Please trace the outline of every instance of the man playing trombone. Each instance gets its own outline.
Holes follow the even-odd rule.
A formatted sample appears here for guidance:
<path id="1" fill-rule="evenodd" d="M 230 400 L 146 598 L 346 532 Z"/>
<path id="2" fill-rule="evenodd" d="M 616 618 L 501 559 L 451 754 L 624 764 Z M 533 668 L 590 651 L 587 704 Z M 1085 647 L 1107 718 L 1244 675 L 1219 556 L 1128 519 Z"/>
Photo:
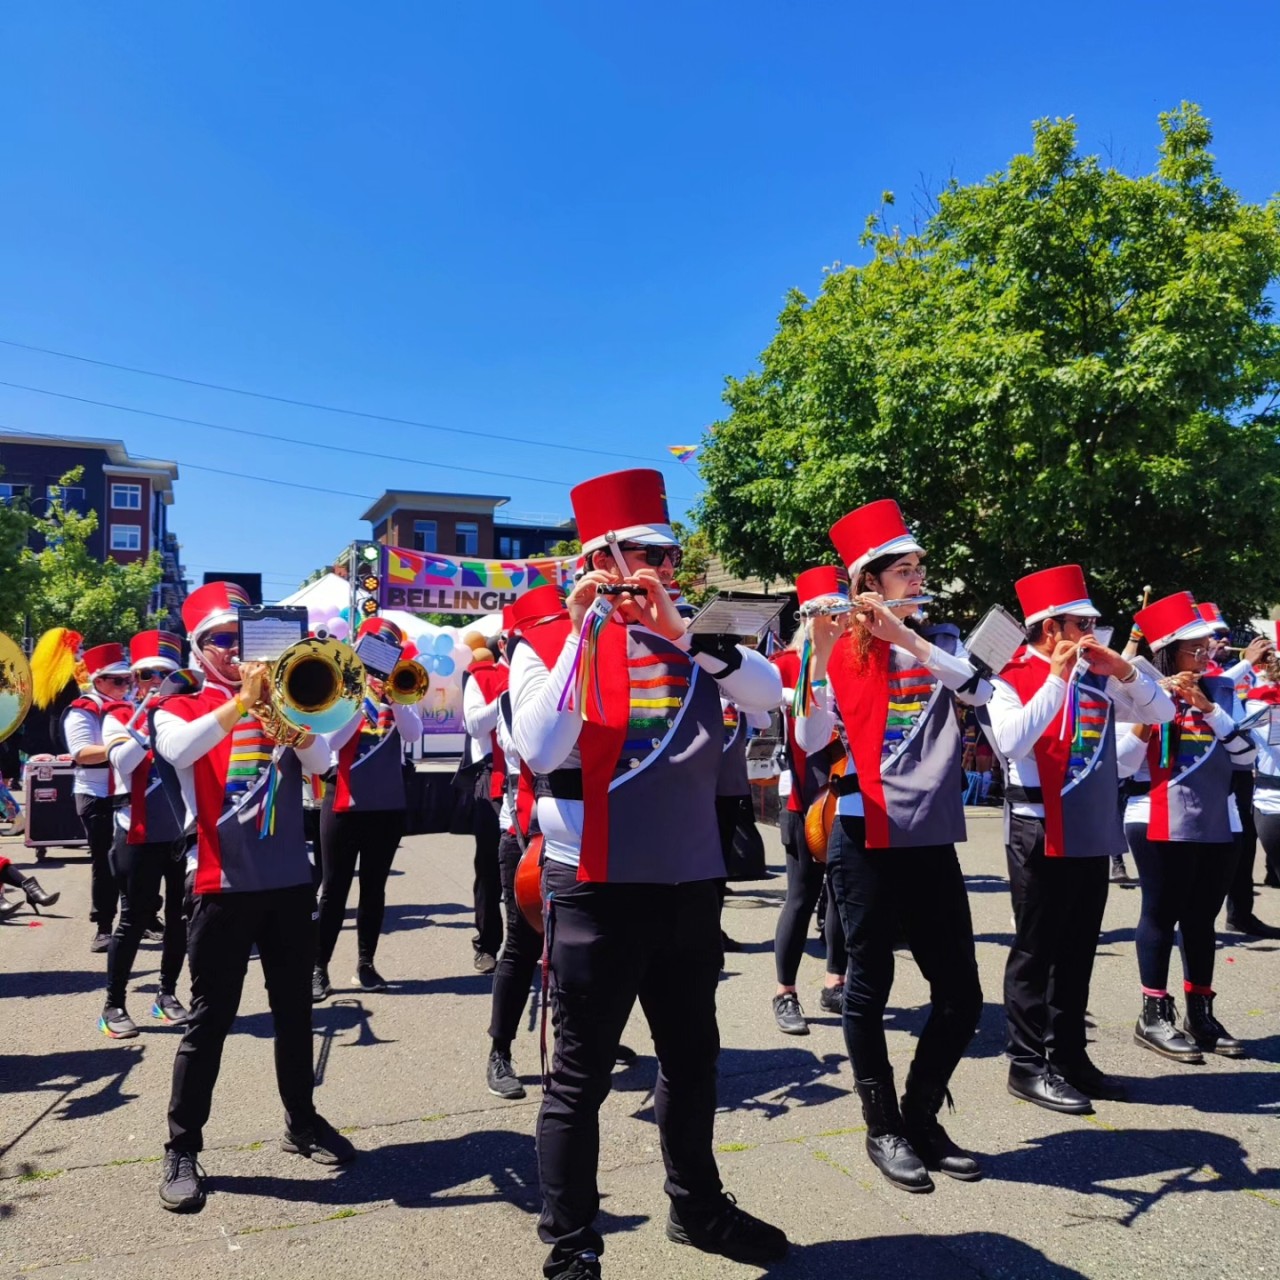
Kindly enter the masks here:
<path id="1" fill-rule="evenodd" d="M 238 610 L 251 602 L 233 582 L 208 583 L 188 597 L 181 610 L 192 644 L 191 661 L 206 677 L 200 693 L 166 699 L 153 714 L 156 751 L 182 794 L 188 827 L 197 837 L 188 855 L 190 968 L 192 988 L 191 1016 L 175 1059 L 168 1117 L 169 1128 L 160 1198 L 166 1210 L 194 1212 L 203 1207 L 205 1196 L 198 1161 L 225 1039 L 235 1019 L 251 949 L 257 946 L 274 1022 L 276 1079 L 286 1115 L 282 1149 L 328 1165 L 344 1165 L 356 1157 L 353 1145 L 316 1112 L 313 1101 L 311 973 L 314 945 L 312 876 L 303 828 L 301 771 L 324 773 L 331 757 L 325 741 L 308 732 L 295 732 L 274 707 L 267 665 L 257 662 L 238 663 Z"/>

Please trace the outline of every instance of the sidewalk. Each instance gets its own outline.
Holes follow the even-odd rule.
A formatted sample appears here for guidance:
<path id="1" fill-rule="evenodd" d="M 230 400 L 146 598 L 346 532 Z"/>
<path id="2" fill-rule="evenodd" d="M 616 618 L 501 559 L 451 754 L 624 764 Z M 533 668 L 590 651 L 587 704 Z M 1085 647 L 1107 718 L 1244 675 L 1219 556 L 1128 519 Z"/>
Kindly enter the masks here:
<path id="1" fill-rule="evenodd" d="M 114 1043 L 97 1033 L 104 958 L 89 954 L 87 857 L 54 852 L 38 874 L 63 899 L 41 918 L 24 911 L 0 931 L 0 1275 L 246 1277 L 520 1276 L 540 1275 L 533 1126 L 538 1103 L 538 1050 L 532 1015 L 515 1048 L 529 1099 L 506 1105 L 484 1088 L 489 981 L 471 969 L 469 840 L 430 834 L 405 841 L 388 889 L 388 931 L 377 961 L 394 989 L 375 995 L 354 991 L 354 936 L 344 931 L 330 972 L 340 990 L 315 1013 L 318 1106 L 363 1152 L 356 1166 L 336 1175 L 281 1151 L 265 993 L 251 967 L 236 1033 L 229 1039 L 203 1160 L 211 1182 L 207 1208 L 195 1217 L 165 1214 L 155 1198 L 175 1031 L 147 1019 L 159 949 L 143 947 L 129 1005 L 144 1034 Z M 640 1059 L 619 1073 L 601 1117 L 605 1277 L 860 1277 L 1268 1277 L 1280 1274 L 1280 945 L 1227 938 L 1218 960 L 1219 1015 L 1253 1050 L 1252 1058 L 1179 1069 L 1131 1043 L 1138 985 L 1132 945 L 1138 890 L 1112 888 L 1094 981 L 1095 1060 L 1132 1081 L 1132 1103 L 1099 1103 L 1096 1118 L 1061 1117 L 1014 1100 L 1005 1092 L 999 986 L 1011 925 L 997 810 L 974 810 L 962 857 L 970 889 L 986 1003 L 978 1036 L 952 1084 L 957 1110 L 944 1120 L 955 1139 L 983 1155 L 986 1180 L 965 1185 L 942 1178 L 933 1196 L 910 1196 L 892 1188 L 870 1167 L 837 1018 L 814 1017 L 809 1038 L 783 1038 L 771 1022 L 772 936 L 783 888 L 777 831 L 763 831 L 775 878 L 737 890 L 726 900 L 725 927 L 746 949 L 729 957 L 720 991 L 722 1111 L 716 1129 L 725 1184 L 750 1211 L 783 1225 L 795 1243 L 791 1257 L 765 1274 L 667 1244 L 662 1233 L 666 1203 L 650 1094 L 656 1067 L 644 1022 L 634 1019 L 625 1037 Z M 903 952 L 886 1026 L 901 1083 L 926 990 Z M 812 1015 L 822 970 L 814 943 L 801 971 L 801 996 Z M 1280 892 L 1261 891 L 1259 915 L 1280 922 Z M 19 841 L 1 840 L 0 849 L 29 866 Z"/>

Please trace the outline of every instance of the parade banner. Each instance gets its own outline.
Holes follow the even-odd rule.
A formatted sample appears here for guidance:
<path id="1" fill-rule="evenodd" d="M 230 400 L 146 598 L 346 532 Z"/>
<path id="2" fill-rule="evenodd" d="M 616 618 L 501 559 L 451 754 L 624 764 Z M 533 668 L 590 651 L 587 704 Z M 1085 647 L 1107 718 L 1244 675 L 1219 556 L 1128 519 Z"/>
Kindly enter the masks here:
<path id="1" fill-rule="evenodd" d="M 486 615 L 496 613 L 528 591 L 549 584 L 564 587 L 571 583 L 575 559 L 488 560 L 471 557 L 454 557 L 383 546 L 378 600 L 381 609 L 397 609 L 412 613 L 440 613 Z"/>

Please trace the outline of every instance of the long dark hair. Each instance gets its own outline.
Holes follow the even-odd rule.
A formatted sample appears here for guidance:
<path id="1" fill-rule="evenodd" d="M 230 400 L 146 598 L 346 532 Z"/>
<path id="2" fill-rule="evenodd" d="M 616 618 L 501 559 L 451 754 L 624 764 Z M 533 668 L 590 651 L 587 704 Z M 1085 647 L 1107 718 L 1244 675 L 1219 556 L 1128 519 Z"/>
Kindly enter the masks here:
<path id="1" fill-rule="evenodd" d="M 873 576 L 877 578 L 894 563 L 903 558 L 903 554 L 887 554 L 874 558 L 865 565 L 851 584 L 851 594 L 855 595 L 864 591 L 879 590 L 875 585 L 867 582 L 867 578 Z M 853 624 L 851 637 L 859 666 L 865 668 L 869 659 L 874 637 L 867 627 Z M 900 619 L 906 627 L 923 634 L 923 625 L 916 616 Z"/>

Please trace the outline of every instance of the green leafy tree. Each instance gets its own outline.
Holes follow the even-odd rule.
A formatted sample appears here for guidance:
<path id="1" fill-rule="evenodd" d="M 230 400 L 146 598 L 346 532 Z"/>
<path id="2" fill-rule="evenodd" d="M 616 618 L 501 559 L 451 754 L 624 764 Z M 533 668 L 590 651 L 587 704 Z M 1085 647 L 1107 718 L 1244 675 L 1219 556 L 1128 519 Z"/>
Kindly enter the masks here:
<path id="1" fill-rule="evenodd" d="M 580 540 L 576 539 L 560 540 L 553 544 L 546 554 L 551 557 L 562 558 L 581 554 L 582 548 Z"/>
<path id="2" fill-rule="evenodd" d="M 25 610 L 33 637 L 54 626 L 65 626 L 81 633 L 89 646 L 114 641 L 124 643 L 139 630 L 162 623 L 164 614 L 149 615 L 150 598 L 163 573 L 161 556 L 155 552 L 145 561 L 122 565 L 113 559 L 101 563 L 88 552 L 87 541 L 98 528 L 97 512 L 79 513 L 63 506 L 60 487 L 52 490 L 48 512 L 33 521 L 34 530 L 44 537 L 45 546 L 40 552 L 23 551 L 24 562 L 36 571 L 35 589 L 25 598 Z M 61 485 L 74 484 L 81 477 L 78 469 L 62 477 Z"/>
<path id="3" fill-rule="evenodd" d="M 792 293 L 757 370 L 727 383 L 728 416 L 711 428 L 699 458 L 706 488 L 698 519 L 732 570 L 779 580 L 834 557 L 826 531 L 845 511 L 878 497 L 895 496 L 928 545 L 933 587 L 953 595 L 952 612 L 973 614 L 996 600 L 1012 604 L 1015 577 L 1055 563 L 1080 561 L 1106 609 L 1127 616 L 1147 583 L 1157 595 L 1184 588 L 1218 603 L 1237 622 L 1280 600 L 1280 409 L 1280 335 L 1266 291 L 1280 273 L 1280 202 L 1246 203 L 1220 178 L 1210 151 L 1211 127 L 1199 108 L 1187 103 L 1159 118 L 1162 140 L 1154 173 L 1131 177 L 1078 152 L 1072 120 L 1036 122 L 1033 150 L 979 183 L 948 185 L 924 227 L 910 234 L 888 224 L 887 208 L 867 222 L 865 265 L 831 269 L 816 300 Z"/>
<path id="4" fill-rule="evenodd" d="M 712 553 L 709 538 L 705 531 L 689 527 L 679 522 L 673 522 L 673 529 L 684 553 L 680 571 L 675 576 L 675 581 L 686 601 L 695 607 L 701 607 L 718 593 L 717 588 L 707 588 L 706 577 Z"/>
<path id="5" fill-rule="evenodd" d="M 25 553 L 28 535 L 35 523 L 28 510 L 19 503 L 1 503 L 0 508 L 0 631 L 16 639 L 22 638 L 25 607 L 37 592 L 38 572 L 30 556 Z"/>

